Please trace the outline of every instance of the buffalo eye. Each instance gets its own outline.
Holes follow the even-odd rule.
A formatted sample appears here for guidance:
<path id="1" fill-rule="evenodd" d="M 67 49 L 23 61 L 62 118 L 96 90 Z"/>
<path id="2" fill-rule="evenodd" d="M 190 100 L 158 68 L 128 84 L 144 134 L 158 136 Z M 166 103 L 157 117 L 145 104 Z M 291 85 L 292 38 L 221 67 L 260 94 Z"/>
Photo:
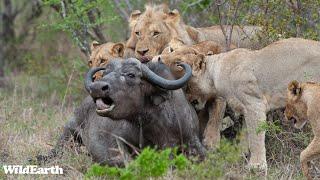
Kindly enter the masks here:
<path id="1" fill-rule="evenodd" d="M 135 78 L 135 74 L 131 73 L 127 74 L 127 76 L 131 78 Z"/>
<path id="2" fill-rule="evenodd" d="M 138 31 L 134 33 L 137 35 L 135 36 L 140 36 L 140 32 Z"/>

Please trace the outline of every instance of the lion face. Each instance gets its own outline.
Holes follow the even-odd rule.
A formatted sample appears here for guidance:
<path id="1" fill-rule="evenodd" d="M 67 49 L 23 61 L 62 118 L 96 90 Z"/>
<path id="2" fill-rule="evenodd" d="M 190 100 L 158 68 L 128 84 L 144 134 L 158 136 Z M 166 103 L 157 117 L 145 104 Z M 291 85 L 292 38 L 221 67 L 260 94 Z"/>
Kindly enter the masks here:
<path id="1" fill-rule="evenodd" d="M 167 47 L 163 50 L 161 54 L 165 54 L 172 53 L 173 51 L 182 47 L 186 45 L 184 43 L 181 39 L 177 38 L 173 38 L 169 43 Z"/>
<path id="2" fill-rule="evenodd" d="M 307 108 L 306 104 L 302 101 L 301 100 L 302 89 L 297 81 L 294 81 L 289 84 L 287 92 L 287 96 L 288 100 L 286 105 L 285 114 L 286 119 L 291 123 L 293 123 L 295 128 L 299 129 L 303 128 L 307 121 Z"/>
<path id="3" fill-rule="evenodd" d="M 146 22 L 142 22 L 137 24 L 134 29 L 136 38 L 137 38 L 137 42 L 135 52 L 135 56 L 143 61 L 147 61 L 151 60 L 154 56 L 160 54 L 167 44 L 169 43 L 170 39 L 170 33 L 169 29 L 165 26 L 163 22 L 153 23 L 151 23 L 153 24 L 148 26 Z"/>
<path id="4" fill-rule="evenodd" d="M 175 35 L 177 34 L 176 26 L 179 22 L 180 18 L 179 12 L 177 10 L 171 11 L 165 6 L 157 6 L 153 7 L 147 6 L 145 13 L 138 13 L 141 11 L 135 11 L 131 14 L 130 18 L 129 23 L 132 30 L 131 35 L 126 45 L 135 49 L 135 56 L 143 62 L 149 61 L 155 56 L 161 54 L 161 53 Z"/>
<path id="5" fill-rule="evenodd" d="M 110 42 L 103 44 L 99 44 L 98 42 L 94 41 L 91 45 L 91 54 L 89 59 L 88 64 L 90 68 L 95 67 L 100 67 L 106 65 L 112 59 L 116 58 L 123 57 L 124 53 L 124 44 L 122 43 L 114 43 Z M 101 78 L 102 75 L 101 72 L 99 72 L 95 74 L 94 78 L 97 79 Z"/>
<path id="6" fill-rule="evenodd" d="M 206 66 L 204 53 L 207 53 L 208 49 L 203 51 L 203 54 L 196 49 L 204 44 L 198 45 L 200 44 L 188 46 L 180 44 L 176 49 L 172 48 L 169 52 L 164 51 L 161 55 L 154 57 L 152 61 L 157 62 L 155 61 L 160 61 L 169 66 L 171 71 L 177 79 L 183 76 L 184 72 L 183 68 L 179 67 L 179 63 L 183 62 L 188 64 L 191 66 L 192 70 L 193 77 L 189 81 L 185 90 L 188 101 L 198 110 L 204 109 L 207 100 L 211 98 L 211 93 L 208 93 L 207 90 L 212 90 L 212 88 L 206 86 L 211 86 L 207 83 L 201 83 L 202 79 L 201 75 L 205 72 Z"/>

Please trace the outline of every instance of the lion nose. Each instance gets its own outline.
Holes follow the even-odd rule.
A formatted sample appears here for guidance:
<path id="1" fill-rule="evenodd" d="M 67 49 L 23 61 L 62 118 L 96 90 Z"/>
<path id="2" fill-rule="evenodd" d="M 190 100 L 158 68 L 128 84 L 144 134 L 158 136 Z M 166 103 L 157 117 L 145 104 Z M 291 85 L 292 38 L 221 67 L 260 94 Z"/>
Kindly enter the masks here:
<path id="1" fill-rule="evenodd" d="M 150 50 L 148 49 L 144 49 L 142 50 L 137 50 L 138 53 L 142 56 L 143 56 Z"/>
<path id="2" fill-rule="evenodd" d="M 106 82 L 102 81 L 96 81 L 94 82 L 93 82 L 91 86 L 88 88 L 90 88 L 90 92 L 91 96 L 96 98 L 104 96 L 107 92 L 108 93 L 110 88 L 110 84 Z"/>

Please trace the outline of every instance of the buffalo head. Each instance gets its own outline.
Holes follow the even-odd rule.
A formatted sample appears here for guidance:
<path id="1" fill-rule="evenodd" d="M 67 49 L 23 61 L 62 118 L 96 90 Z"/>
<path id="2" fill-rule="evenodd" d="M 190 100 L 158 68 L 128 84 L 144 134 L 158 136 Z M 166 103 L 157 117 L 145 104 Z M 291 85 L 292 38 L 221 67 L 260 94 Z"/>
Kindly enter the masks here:
<path id="1" fill-rule="evenodd" d="M 156 94 L 160 94 L 169 90 L 175 90 L 184 86 L 191 77 L 192 73 L 189 65 L 182 63 L 181 66 L 185 70 L 185 74 L 180 79 L 174 80 L 167 74 L 171 74 L 166 66 L 161 63 L 156 63 L 142 64 L 139 60 L 132 58 L 120 61 L 118 60 L 113 60 L 104 68 L 92 68 L 87 74 L 85 80 L 85 85 L 86 89 L 93 98 L 97 106 L 96 112 L 100 115 L 110 117 L 114 119 L 131 119 L 139 113 L 143 112 L 145 108 L 147 108 L 149 100 L 156 96 Z M 99 80 L 93 82 L 93 75 L 100 70 L 103 70 L 103 77 Z"/>

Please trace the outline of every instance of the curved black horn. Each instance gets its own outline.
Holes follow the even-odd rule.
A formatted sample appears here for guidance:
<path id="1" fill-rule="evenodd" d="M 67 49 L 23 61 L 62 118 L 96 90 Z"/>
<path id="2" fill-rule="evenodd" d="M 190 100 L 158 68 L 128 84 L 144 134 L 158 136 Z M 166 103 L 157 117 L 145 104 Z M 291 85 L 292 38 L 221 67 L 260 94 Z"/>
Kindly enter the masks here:
<path id="1" fill-rule="evenodd" d="M 86 90 L 90 93 L 90 88 L 89 88 L 93 82 L 93 77 L 95 73 L 101 70 L 102 70 L 106 69 L 102 67 L 94 67 L 96 68 L 91 68 L 87 73 L 85 77 L 85 86 Z"/>
<path id="2" fill-rule="evenodd" d="M 150 70 L 145 64 L 141 64 L 142 71 L 143 75 L 146 79 L 152 83 L 157 85 L 162 88 L 170 90 L 175 90 L 180 88 L 184 86 L 189 79 L 191 78 L 192 74 L 192 70 L 190 66 L 188 64 L 184 63 L 180 63 L 179 66 L 181 66 L 185 71 L 185 72 L 184 76 L 179 79 L 175 80 L 170 80 L 164 79 L 164 78 L 159 76 Z"/>

